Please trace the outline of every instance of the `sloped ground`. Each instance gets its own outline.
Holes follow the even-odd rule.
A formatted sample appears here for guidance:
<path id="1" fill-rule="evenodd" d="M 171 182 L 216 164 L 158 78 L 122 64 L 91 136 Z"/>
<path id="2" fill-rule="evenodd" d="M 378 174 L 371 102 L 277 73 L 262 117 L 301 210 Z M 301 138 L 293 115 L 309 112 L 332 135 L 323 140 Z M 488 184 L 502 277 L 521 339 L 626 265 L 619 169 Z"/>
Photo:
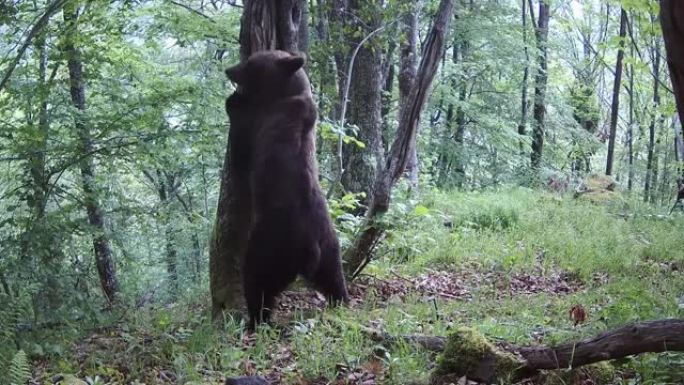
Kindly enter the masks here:
<path id="1" fill-rule="evenodd" d="M 684 238 L 684 216 L 654 221 L 635 208 L 627 220 L 615 215 L 612 207 L 516 190 L 504 193 L 427 196 L 422 203 L 431 210 L 429 216 L 393 213 L 397 225 L 383 249 L 384 257 L 369 266 L 366 272 L 350 285 L 351 305 L 337 309 L 325 309 L 325 300 L 305 287 L 283 293 L 274 328 L 262 328 L 256 335 L 245 335 L 238 321 L 230 322 L 220 331 L 207 322 L 208 309 L 194 301 L 130 312 L 110 326 L 86 332 L 84 337 L 67 345 L 63 354 L 34 357 L 34 383 L 95 384 L 142 383 L 148 384 L 205 383 L 219 384 L 227 375 L 261 375 L 278 384 L 398 384 L 425 383 L 437 357 L 412 346 L 380 347 L 365 334 L 363 327 L 383 330 L 393 335 L 420 334 L 446 336 L 455 326 L 472 326 L 490 337 L 517 344 L 550 343 L 578 338 L 633 321 L 684 316 Z M 610 366 L 612 383 L 647 384 L 684 384 L 684 356 L 666 353 L 623 360 Z M 581 372 L 555 383 L 601 384 L 594 374 Z M 445 216 L 456 225 L 443 226 Z M 541 378 L 529 383 L 553 383 Z"/>

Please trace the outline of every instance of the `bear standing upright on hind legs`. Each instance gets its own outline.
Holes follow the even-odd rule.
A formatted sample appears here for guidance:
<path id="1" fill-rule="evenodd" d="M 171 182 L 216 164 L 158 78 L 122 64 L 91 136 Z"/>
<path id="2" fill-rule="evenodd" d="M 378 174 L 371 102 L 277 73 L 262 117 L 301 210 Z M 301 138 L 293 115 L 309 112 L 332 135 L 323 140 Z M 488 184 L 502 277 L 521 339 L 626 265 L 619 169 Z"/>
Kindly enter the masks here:
<path id="1" fill-rule="evenodd" d="M 325 199 L 318 183 L 318 171 L 315 156 L 315 126 L 317 115 L 308 79 L 302 68 L 305 62 L 303 57 L 283 51 L 262 51 L 254 54 L 246 61 L 226 70 L 228 77 L 240 87 L 240 91 L 230 97 L 225 105 L 232 122 L 239 122 L 239 127 L 231 127 L 231 136 L 243 142 L 231 147 L 240 147 L 239 163 L 235 166 L 251 188 L 253 222 L 242 266 L 245 295 L 252 329 L 261 321 L 268 321 L 277 297 L 298 275 L 302 276 L 332 304 L 349 301 L 343 274 L 338 241 L 329 216 Z"/>

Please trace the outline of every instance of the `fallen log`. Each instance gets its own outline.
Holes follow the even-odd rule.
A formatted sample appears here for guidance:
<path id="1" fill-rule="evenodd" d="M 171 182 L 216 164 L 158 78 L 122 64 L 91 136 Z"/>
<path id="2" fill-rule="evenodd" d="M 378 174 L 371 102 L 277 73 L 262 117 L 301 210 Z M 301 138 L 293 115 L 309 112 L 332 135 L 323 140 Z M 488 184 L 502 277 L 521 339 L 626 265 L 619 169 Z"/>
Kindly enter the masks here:
<path id="1" fill-rule="evenodd" d="M 522 347 L 500 342 L 492 343 L 480 333 L 470 328 L 460 328 L 448 337 L 410 336 L 395 337 L 371 328 L 362 328 L 373 340 L 385 344 L 395 344 L 400 342 L 418 345 L 428 350 L 441 353 L 433 379 L 435 383 L 453 382 L 453 379 L 465 377 L 471 380 L 489 383 L 495 383 L 500 381 L 513 382 L 534 376 L 542 370 L 572 369 L 587 365 L 644 353 L 659 353 L 669 351 L 684 351 L 684 319 L 667 319 L 629 325 L 605 332 L 593 337 L 576 342 L 569 342 L 554 346 L 526 346 Z"/>

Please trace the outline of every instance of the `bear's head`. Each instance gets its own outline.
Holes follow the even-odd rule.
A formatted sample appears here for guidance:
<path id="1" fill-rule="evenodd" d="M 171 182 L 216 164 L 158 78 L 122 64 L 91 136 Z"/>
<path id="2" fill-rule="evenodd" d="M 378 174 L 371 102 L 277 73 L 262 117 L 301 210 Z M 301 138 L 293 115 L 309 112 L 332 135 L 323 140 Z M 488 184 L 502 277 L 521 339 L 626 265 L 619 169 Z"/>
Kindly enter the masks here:
<path id="1" fill-rule="evenodd" d="M 255 52 L 247 60 L 227 69 L 226 73 L 229 79 L 238 85 L 241 93 L 251 98 L 263 101 L 276 100 L 282 98 L 311 92 L 308 78 L 303 69 L 306 60 L 303 55 L 277 50 Z"/>

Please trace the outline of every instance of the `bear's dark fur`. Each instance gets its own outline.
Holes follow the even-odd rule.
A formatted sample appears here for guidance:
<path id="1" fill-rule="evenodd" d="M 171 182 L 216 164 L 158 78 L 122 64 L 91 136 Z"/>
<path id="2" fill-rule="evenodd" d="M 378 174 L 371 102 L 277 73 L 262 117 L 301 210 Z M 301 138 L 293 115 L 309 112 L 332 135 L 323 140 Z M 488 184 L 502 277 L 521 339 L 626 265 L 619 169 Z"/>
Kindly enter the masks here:
<path id="1" fill-rule="evenodd" d="M 252 123 L 240 128 L 250 127 L 251 132 L 239 136 L 248 155 L 238 155 L 235 160 L 244 162 L 235 166 L 241 168 L 240 173 L 249 175 L 254 224 L 251 230 L 243 264 L 243 281 L 251 328 L 261 321 L 268 321 L 277 296 L 300 274 L 333 304 L 347 301 L 348 297 L 341 265 L 339 244 L 328 213 L 325 199 L 318 183 L 318 172 L 315 157 L 315 138 L 316 108 L 311 95 L 309 82 L 302 68 L 304 61 L 302 57 L 281 51 L 263 51 L 252 55 L 247 61 L 227 70 L 228 77 L 240 86 L 240 94 L 232 101 L 227 101 L 227 109 L 233 122 L 233 114 L 244 116 L 243 112 L 247 110 Z M 237 111 L 237 106 L 244 102 L 248 104 Z"/>

